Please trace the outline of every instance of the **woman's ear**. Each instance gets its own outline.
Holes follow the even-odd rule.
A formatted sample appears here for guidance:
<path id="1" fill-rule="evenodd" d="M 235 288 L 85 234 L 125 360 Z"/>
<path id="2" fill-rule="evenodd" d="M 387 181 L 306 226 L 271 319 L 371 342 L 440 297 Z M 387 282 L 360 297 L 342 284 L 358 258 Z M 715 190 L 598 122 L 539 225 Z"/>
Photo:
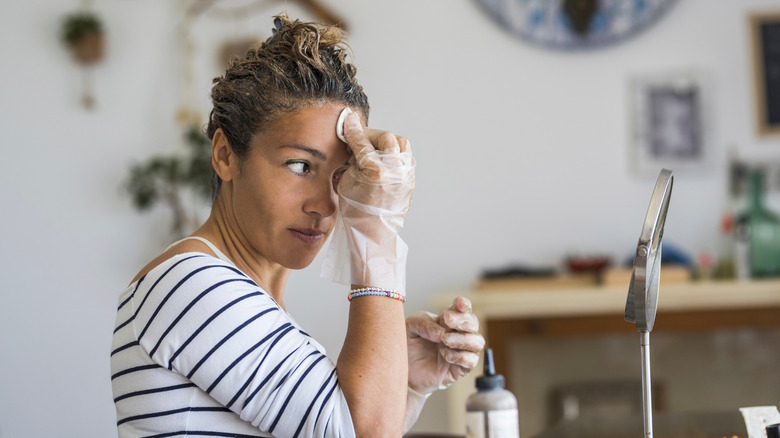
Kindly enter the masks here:
<path id="1" fill-rule="evenodd" d="M 229 144 L 226 135 L 219 127 L 215 132 L 212 139 L 212 152 L 211 156 L 213 168 L 219 177 L 223 182 L 232 180 L 233 172 L 234 167 L 231 167 L 231 163 L 237 158 L 233 152 Z"/>

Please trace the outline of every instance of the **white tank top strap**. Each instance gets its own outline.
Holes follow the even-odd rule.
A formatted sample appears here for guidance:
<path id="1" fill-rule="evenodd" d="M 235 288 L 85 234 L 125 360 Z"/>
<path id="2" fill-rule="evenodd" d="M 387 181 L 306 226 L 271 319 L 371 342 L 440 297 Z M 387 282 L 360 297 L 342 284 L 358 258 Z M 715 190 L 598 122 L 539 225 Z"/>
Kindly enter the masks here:
<path id="1" fill-rule="evenodd" d="M 185 240 L 196 240 L 200 241 L 208 246 L 220 260 L 233 265 L 233 262 L 218 249 L 213 243 L 206 239 L 198 236 L 188 236 L 171 244 L 168 248 L 169 248 Z"/>

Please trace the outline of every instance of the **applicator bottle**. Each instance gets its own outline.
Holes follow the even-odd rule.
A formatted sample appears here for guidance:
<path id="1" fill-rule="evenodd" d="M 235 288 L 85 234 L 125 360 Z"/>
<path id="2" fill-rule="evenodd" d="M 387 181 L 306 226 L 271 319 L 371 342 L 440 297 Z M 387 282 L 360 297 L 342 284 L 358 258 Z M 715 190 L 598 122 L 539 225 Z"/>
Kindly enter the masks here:
<path id="1" fill-rule="evenodd" d="M 484 373 L 476 379 L 477 392 L 469 396 L 466 401 L 466 438 L 519 438 L 519 418 L 516 398 L 513 393 L 505 389 L 505 380 L 502 375 L 496 374 L 493 357 L 492 349 L 488 348 L 485 353 L 484 362 Z"/>

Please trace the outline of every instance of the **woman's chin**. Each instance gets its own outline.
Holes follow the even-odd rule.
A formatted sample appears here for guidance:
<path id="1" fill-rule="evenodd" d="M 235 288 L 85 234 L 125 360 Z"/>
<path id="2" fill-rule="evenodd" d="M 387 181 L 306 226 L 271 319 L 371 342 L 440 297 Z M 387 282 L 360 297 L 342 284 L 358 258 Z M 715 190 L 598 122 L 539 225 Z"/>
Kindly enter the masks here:
<path id="1" fill-rule="evenodd" d="M 315 257 L 308 257 L 304 258 L 298 258 L 290 260 L 284 264 L 285 267 L 292 270 L 299 270 L 304 269 L 311 265 Z"/>

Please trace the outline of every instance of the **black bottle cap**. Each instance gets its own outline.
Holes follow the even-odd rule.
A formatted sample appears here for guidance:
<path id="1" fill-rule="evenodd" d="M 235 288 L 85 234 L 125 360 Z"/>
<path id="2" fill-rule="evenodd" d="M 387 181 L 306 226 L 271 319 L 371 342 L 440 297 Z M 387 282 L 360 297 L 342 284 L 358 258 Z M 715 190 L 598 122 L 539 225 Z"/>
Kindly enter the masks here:
<path id="1" fill-rule="evenodd" d="M 780 423 L 776 423 L 778 424 L 774 424 L 766 426 L 766 434 L 767 438 L 780 438 Z"/>
<path id="2" fill-rule="evenodd" d="M 493 357 L 492 349 L 488 348 L 485 353 L 484 364 L 484 371 L 482 376 L 477 377 L 476 384 L 477 389 L 493 389 L 504 388 L 505 384 L 505 380 L 503 376 L 497 373 L 496 375 Z"/>

